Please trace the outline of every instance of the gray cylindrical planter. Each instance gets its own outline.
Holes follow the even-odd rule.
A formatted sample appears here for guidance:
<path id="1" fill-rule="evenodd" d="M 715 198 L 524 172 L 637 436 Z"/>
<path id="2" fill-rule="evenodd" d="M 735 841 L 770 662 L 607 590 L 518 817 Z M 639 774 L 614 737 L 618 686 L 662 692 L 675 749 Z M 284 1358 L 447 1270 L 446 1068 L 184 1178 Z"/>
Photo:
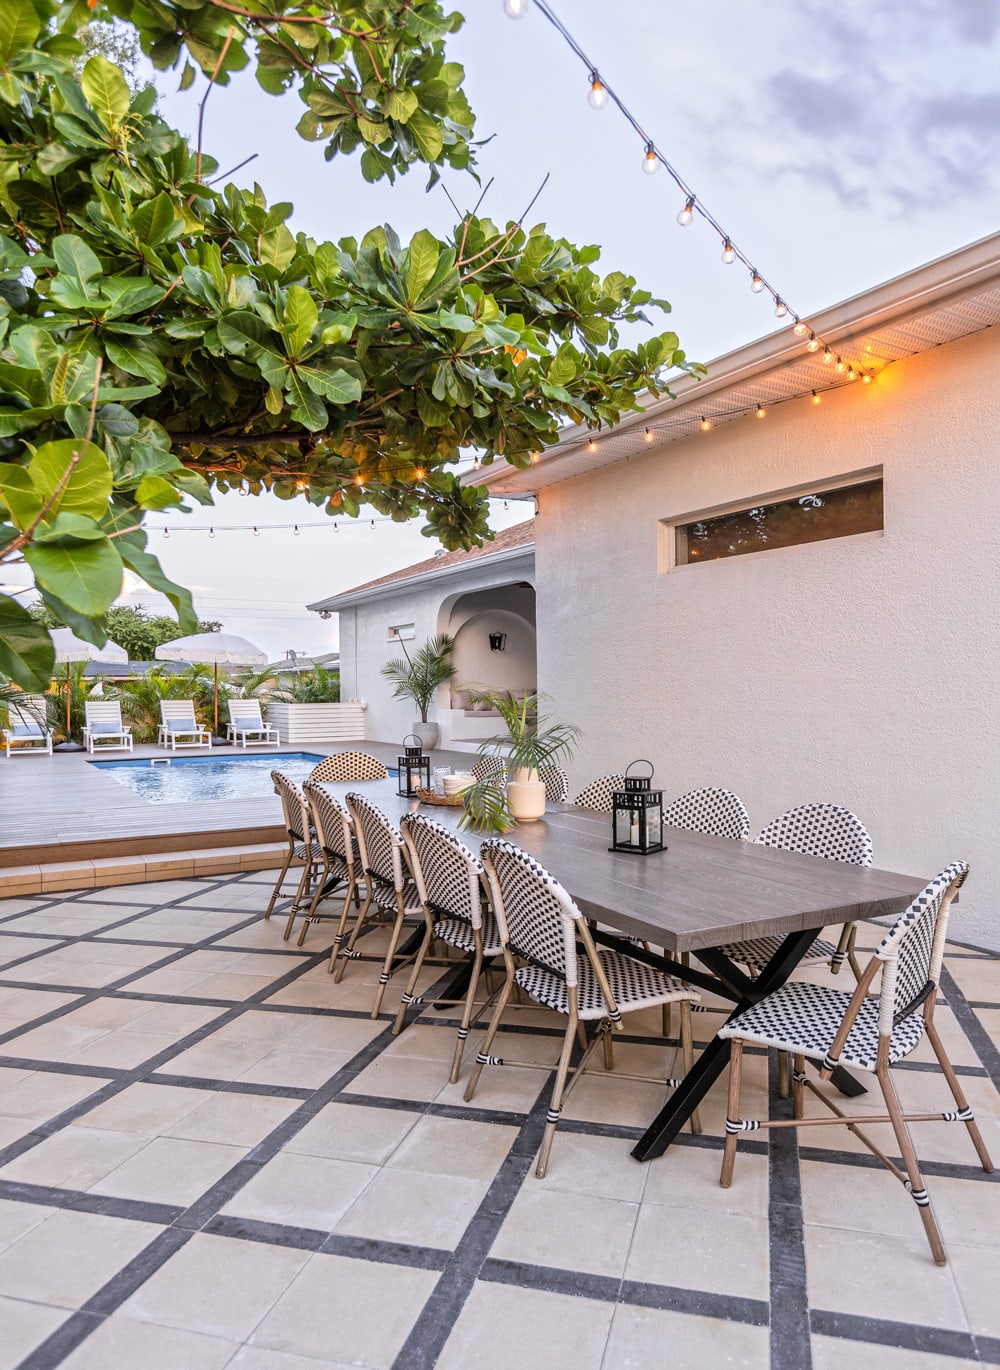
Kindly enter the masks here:
<path id="1" fill-rule="evenodd" d="M 438 746 L 439 737 L 439 725 L 435 722 L 427 722 L 417 721 L 411 725 L 411 732 L 419 738 L 423 751 L 428 751 Z"/>

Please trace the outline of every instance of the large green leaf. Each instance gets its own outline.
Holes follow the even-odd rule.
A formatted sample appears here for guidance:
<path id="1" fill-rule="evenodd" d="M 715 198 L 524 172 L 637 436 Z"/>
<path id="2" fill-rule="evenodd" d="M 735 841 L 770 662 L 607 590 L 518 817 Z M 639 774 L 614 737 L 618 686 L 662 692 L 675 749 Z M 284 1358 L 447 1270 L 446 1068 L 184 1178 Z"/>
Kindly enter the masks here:
<path id="1" fill-rule="evenodd" d="M 54 649 L 49 634 L 42 625 L 32 618 L 25 608 L 6 595 L 0 595 L 0 671 L 18 685 L 27 690 L 43 690 L 49 687 L 54 667 Z"/>
<path id="2" fill-rule="evenodd" d="M 338 405 L 348 404 L 358 400 L 363 392 L 362 384 L 358 378 L 333 362 L 312 362 L 298 365 L 296 370 L 311 390 Z"/>
<path id="3" fill-rule="evenodd" d="M 61 272 L 84 285 L 102 274 L 101 261 L 83 239 L 76 235 L 67 234 L 56 237 L 53 243 L 53 256 Z"/>
<path id="4" fill-rule="evenodd" d="M 67 545 L 32 543 L 25 550 L 25 559 L 31 567 L 38 585 L 50 590 L 75 611 L 93 619 L 104 613 L 122 591 L 122 562 L 111 541 L 105 538 L 101 541 L 74 542 Z"/>
<path id="5" fill-rule="evenodd" d="M 3 0 L 0 10 L 0 67 L 7 67 L 11 59 L 15 54 L 31 47 L 40 31 L 41 23 L 38 15 L 30 0 Z"/>
<path id="6" fill-rule="evenodd" d="M 289 357 L 297 358 L 304 351 L 318 322 L 318 311 L 312 296 L 300 286 L 294 285 L 288 289 L 281 329 Z"/>
<path id="7" fill-rule="evenodd" d="M 122 124 L 128 115 L 131 98 L 127 84 L 120 70 L 104 57 L 98 54 L 90 58 L 83 69 L 81 85 L 87 100 L 106 128 L 113 133 Z"/>
<path id="8" fill-rule="evenodd" d="M 412 308 L 421 297 L 426 287 L 434 277 L 440 255 L 441 246 L 437 239 L 428 230 L 420 230 L 413 238 L 409 246 L 409 258 L 406 276 L 406 287 L 408 299 Z"/>
<path id="9" fill-rule="evenodd" d="M 106 513 L 113 486 L 113 478 L 109 462 L 103 451 L 94 444 L 71 439 L 65 439 L 43 444 L 37 451 L 27 467 L 32 483 L 43 504 L 55 497 L 51 509 L 52 516 L 59 510 L 78 513 L 99 519 Z M 68 471 L 70 476 L 60 494 L 56 494 Z"/>

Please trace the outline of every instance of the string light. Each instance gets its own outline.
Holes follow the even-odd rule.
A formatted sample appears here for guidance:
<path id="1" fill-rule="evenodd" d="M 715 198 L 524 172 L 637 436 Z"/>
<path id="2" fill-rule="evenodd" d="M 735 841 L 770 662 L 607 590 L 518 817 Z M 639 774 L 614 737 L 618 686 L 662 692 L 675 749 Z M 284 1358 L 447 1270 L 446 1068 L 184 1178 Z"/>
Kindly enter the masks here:
<path id="1" fill-rule="evenodd" d="M 592 437 L 588 442 L 587 447 L 589 452 L 594 455 L 598 450 L 598 442 Z"/>
<path id="2" fill-rule="evenodd" d="M 814 388 L 811 393 L 812 403 L 815 405 L 819 405 L 821 401 L 821 397 Z"/>
<path id="3" fill-rule="evenodd" d="M 766 409 L 762 404 L 758 404 L 755 412 L 758 419 L 763 419 L 766 415 Z"/>
<path id="4" fill-rule="evenodd" d="M 214 527 L 209 527 L 209 535 L 210 539 L 215 539 L 215 534 Z"/>
<path id="5" fill-rule="evenodd" d="M 293 536 L 300 536 L 300 531 L 297 523 L 293 528 Z"/>
<path id="6" fill-rule="evenodd" d="M 780 297 L 776 297 L 775 302 L 775 315 L 780 318 L 784 317 L 788 312 L 787 307 Z"/>
<path id="7" fill-rule="evenodd" d="M 836 361 L 836 368 L 837 372 L 842 373 L 846 370 L 846 364 L 838 354 Z"/>
<path id="8" fill-rule="evenodd" d="M 252 530 L 254 536 L 259 538 L 259 530 L 255 525 Z"/>
<path id="9" fill-rule="evenodd" d="M 867 385 L 872 383 L 873 378 L 871 374 L 866 372 L 861 377 L 863 384 Z"/>
<path id="10" fill-rule="evenodd" d="M 535 451 L 530 454 L 530 458 L 531 463 L 536 464 L 540 461 L 540 452 Z"/>
<path id="11" fill-rule="evenodd" d="M 649 175 L 655 174 L 659 171 L 660 165 L 660 161 L 652 141 L 648 141 L 646 145 L 642 166 L 643 171 Z"/>
<path id="12" fill-rule="evenodd" d="M 806 350 L 811 353 L 815 353 L 819 349 L 820 345 L 819 341 L 816 337 L 815 333 L 810 333 L 810 338 L 806 345 Z"/>
<path id="13" fill-rule="evenodd" d="M 703 432 L 709 432 L 712 428 L 712 423 L 706 416 L 702 416 L 700 423 L 700 427 Z"/>
<path id="14" fill-rule="evenodd" d="M 644 440 L 647 444 L 651 444 L 654 440 L 654 435 L 650 428 L 646 427 L 644 430 Z"/>
<path id="15" fill-rule="evenodd" d="M 530 0 L 504 0 L 504 11 L 507 16 L 512 19 L 521 19 L 526 14 L 530 4 Z"/>
<path id="16" fill-rule="evenodd" d="M 300 492 L 305 492 L 308 488 L 307 481 L 299 479 L 296 483 L 296 490 Z"/>
<path id="17" fill-rule="evenodd" d="M 415 472 L 415 476 L 418 481 L 424 480 L 426 474 L 423 468 L 418 467 Z"/>
<path id="18" fill-rule="evenodd" d="M 730 241 L 727 236 L 724 242 L 723 250 L 721 256 L 722 261 L 726 264 L 732 264 L 736 258 L 736 253 Z"/>
<path id="19" fill-rule="evenodd" d="M 826 348 L 823 355 L 823 363 L 829 365 L 833 360 L 833 352 L 828 348 Z"/>
<path id="20" fill-rule="evenodd" d="M 170 534 L 168 528 L 164 527 L 163 534 L 165 539 L 169 538 Z"/>
<path id="21" fill-rule="evenodd" d="M 758 294 L 762 292 L 765 288 L 764 281 L 754 269 L 750 288 L 753 293 Z"/>
<path id="22" fill-rule="evenodd" d="M 364 484 L 364 478 L 360 473 L 354 477 L 354 482 L 355 486 L 363 488 Z"/>
<path id="23" fill-rule="evenodd" d="M 799 319 L 796 318 L 793 331 L 796 336 L 803 336 L 807 331 L 807 325 Z"/>
<path id="24" fill-rule="evenodd" d="M 481 462 L 478 456 L 474 459 L 473 466 L 473 470 L 479 470 L 481 466 Z"/>
<path id="25" fill-rule="evenodd" d="M 690 196 L 686 199 L 684 207 L 678 213 L 676 217 L 676 221 L 678 225 L 684 227 L 690 224 L 692 220 L 695 202 L 695 197 Z"/>
<path id="26" fill-rule="evenodd" d="M 608 90 L 601 80 L 597 72 L 593 71 L 590 77 L 591 84 L 588 96 L 588 104 L 595 110 L 603 109 L 608 104 Z"/>

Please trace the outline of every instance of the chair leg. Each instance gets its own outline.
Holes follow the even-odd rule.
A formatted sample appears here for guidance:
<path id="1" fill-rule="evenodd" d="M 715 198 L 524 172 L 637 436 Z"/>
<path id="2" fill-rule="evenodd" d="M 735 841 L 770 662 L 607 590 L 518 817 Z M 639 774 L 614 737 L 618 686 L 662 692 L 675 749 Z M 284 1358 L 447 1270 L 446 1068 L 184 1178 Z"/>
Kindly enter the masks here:
<path id="1" fill-rule="evenodd" d="M 392 974 L 392 966 L 396 951 L 404 926 L 404 914 L 401 906 L 395 916 L 389 943 L 382 969 L 371 1015 L 372 1019 L 378 1019 L 386 987 Z"/>
<path id="2" fill-rule="evenodd" d="M 960 1113 L 971 1113 L 967 1100 L 934 1024 L 929 1018 L 924 1020 L 928 1037 Z M 974 1118 L 970 1116 L 961 1119 L 965 1124 L 984 1171 L 990 1173 L 994 1168 L 990 1155 Z"/>
<path id="3" fill-rule="evenodd" d="M 339 983 L 343 975 L 346 964 L 346 960 L 354 950 L 355 944 L 365 923 L 373 897 L 374 889 L 369 889 L 363 905 L 359 912 L 346 947 L 335 976 L 335 982 Z"/>
<path id="4" fill-rule="evenodd" d="M 427 931 L 413 964 L 412 971 L 402 998 L 392 1029 L 392 1035 L 397 1036 L 402 1029 L 406 1010 L 409 1006 L 412 997 L 425 959 L 431 947 L 434 937 L 433 920 L 428 916 Z"/>
<path id="5" fill-rule="evenodd" d="M 600 1024 L 598 1030 L 601 1034 L 603 1039 L 603 1063 L 605 1071 L 613 1071 L 614 1065 L 613 1030 L 609 1019 L 603 1019 Z"/>
<path id="6" fill-rule="evenodd" d="M 476 949 L 460 1027 L 458 1033 L 451 1071 L 449 1079 L 451 1084 L 458 1083 L 464 1051 L 465 1043 L 468 1037 L 474 1006 L 474 1000 L 482 969 L 483 955 L 481 950 Z"/>
<path id="7" fill-rule="evenodd" d="M 740 1103 L 743 1043 L 740 1039 L 731 1039 L 729 1095 L 728 1099 L 726 1132 L 723 1161 L 720 1177 L 720 1185 L 727 1188 L 731 1186 L 736 1154 L 738 1131 L 730 1131 L 730 1123 L 735 1124 L 740 1121 Z"/>
<path id="8" fill-rule="evenodd" d="M 464 1100 L 469 1103 L 474 1095 L 484 1065 L 490 1063 L 490 1051 L 515 984 L 512 972 L 508 974 L 507 979 L 497 1003 L 489 1028 L 477 1055 L 477 1059 L 464 1094 Z"/>
<path id="9" fill-rule="evenodd" d="M 803 1078 L 805 1070 L 805 1060 L 803 1055 L 797 1053 L 793 1058 L 793 1116 L 797 1119 L 802 1119 L 804 1110 L 804 1089 Z"/>
<path id="10" fill-rule="evenodd" d="M 779 1098 L 788 1099 L 790 1092 L 789 1067 L 788 1052 L 779 1049 L 777 1053 L 778 1078 L 777 1085 Z"/>
<path id="11" fill-rule="evenodd" d="M 548 1112 L 536 1169 L 536 1177 L 545 1178 L 552 1145 L 565 1091 L 566 1081 L 576 1033 L 575 1015 L 571 1014 L 568 1021 Z"/>
<path id="12" fill-rule="evenodd" d="M 356 882 L 351 881 L 348 886 L 334 938 L 327 969 L 331 975 L 335 970 L 338 956 L 344 941 L 348 916 L 353 892 L 356 898 L 357 889 Z"/>
<path id="13" fill-rule="evenodd" d="M 285 855 L 283 863 L 264 915 L 265 920 L 270 918 L 272 910 L 277 898 L 290 864 L 293 853 L 291 845 Z"/>
<path id="14" fill-rule="evenodd" d="M 940 1234 L 930 1206 L 930 1201 L 923 1179 L 909 1132 L 887 1067 L 881 1066 L 876 1071 L 908 1178 L 908 1188 L 912 1197 L 917 1204 L 934 1261 L 939 1265 L 945 1265 L 947 1260 Z"/>
<path id="15" fill-rule="evenodd" d="M 679 1005 L 680 1038 L 684 1065 L 686 1075 L 690 1073 L 694 1065 L 693 1039 L 691 1005 L 690 1000 L 682 1000 Z M 692 1112 L 690 1119 L 690 1128 L 693 1135 L 702 1135 L 702 1127 L 700 1116 L 700 1110 L 696 1108 Z"/>
<path id="16" fill-rule="evenodd" d="M 301 909 L 303 901 L 309 896 L 311 885 L 311 877 L 313 866 L 311 858 L 307 855 L 303 863 L 303 868 L 293 901 L 283 938 L 286 942 L 291 933 L 295 918 Z"/>

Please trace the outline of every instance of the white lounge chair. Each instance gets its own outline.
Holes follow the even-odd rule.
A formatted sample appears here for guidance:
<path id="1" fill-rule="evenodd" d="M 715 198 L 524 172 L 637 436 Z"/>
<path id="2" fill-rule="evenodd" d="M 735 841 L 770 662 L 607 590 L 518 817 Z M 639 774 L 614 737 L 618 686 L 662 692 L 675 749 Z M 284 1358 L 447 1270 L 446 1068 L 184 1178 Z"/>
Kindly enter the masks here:
<path id="1" fill-rule="evenodd" d="M 245 748 L 251 745 L 280 745 L 280 737 L 277 729 L 262 720 L 260 701 L 255 698 L 235 698 L 228 701 L 230 719 L 227 725 L 227 739 L 232 742 Z"/>
<path id="2" fill-rule="evenodd" d="M 52 755 L 53 735 L 46 722 L 46 702 L 43 695 L 25 695 L 17 701 L 8 703 L 8 726 L 3 729 L 3 741 L 7 758 L 11 756 L 12 746 L 21 751 Z"/>
<path id="3" fill-rule="evenodd" d="M 88 701 L 84 703 L 85 715 L 85 725 L 83 731 L 84 744 L 89 752 L 121 749 L 132 753 L 133 747 L 131 726 L 122 722 L 120 702 L 116 701 Z"/>
<path id="4" fill-rule="evenodd" d="M 161 700 L 160 705 L 161 720 L 158 731 L 158 745 L 176 750 L 180 747 L 211 748 L 211 729 L 197 722 L 193 700 Z"/>

